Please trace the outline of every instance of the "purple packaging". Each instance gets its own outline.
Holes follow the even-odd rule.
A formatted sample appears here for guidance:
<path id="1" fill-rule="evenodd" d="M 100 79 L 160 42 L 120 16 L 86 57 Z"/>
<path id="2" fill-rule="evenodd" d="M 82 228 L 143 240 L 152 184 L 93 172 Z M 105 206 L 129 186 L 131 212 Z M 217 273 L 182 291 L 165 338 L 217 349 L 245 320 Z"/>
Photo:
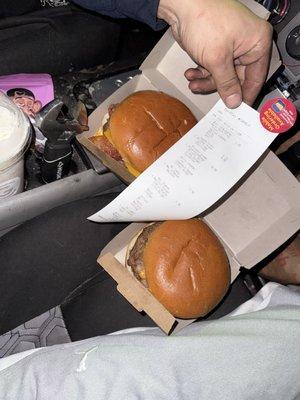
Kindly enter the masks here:
<path id="1" fill-rule="evenodd" d="M 9 96 L 29 117 L 34 118 L 35 114 L 46 104 L 54 99 L 54 90 L 52 78 L 49 74 L 17 74 L 13 75 L 0 76 L 0 90 Z"/>
<path id="2" fill-rule="evenodd" d="M 29 118 L 34 125 L 36 115 L 42 107 L 54 99 L 54 88 L 52 78 L 49 74 L 17 74 L 13 75 L 0 76 L 0 90 L 8 96 Z M 38 153 L 43 153 L 45 143 L 46 139 L 40 130 L 35 127 L 35 147 Z"/>

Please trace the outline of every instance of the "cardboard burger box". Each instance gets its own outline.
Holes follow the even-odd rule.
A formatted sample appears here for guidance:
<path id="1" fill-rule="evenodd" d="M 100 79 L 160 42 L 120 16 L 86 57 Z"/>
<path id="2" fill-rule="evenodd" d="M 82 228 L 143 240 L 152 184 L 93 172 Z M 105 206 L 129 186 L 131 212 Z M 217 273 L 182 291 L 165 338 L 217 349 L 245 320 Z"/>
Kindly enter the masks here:
<path id="1" fill-rule="evenodd" d="M 274 154 L 270 151 L 252 172 L 222 203 L 202 216 L 204 220 L 220 239 L 227 253 L 231 268 L 231 282 L 235 279 L 241 266 L 250 268 L 262 260 L 281 245 L 300 228 L 300 190 L 299 183 Z M 110 169 L 130 185 L 134 178 L 125 168 L 102 152 L 88 138 L 99 131 L 109 105 L 118 103 L 133 92 L 147 89 L 163 91 L 185 103 L 199 120 L 212 108 L 219 98 L 217 94 L 203 95 L 195 95 L 190 92 L 183 74 L 185 70 L 194 64 L 173 38 L 169 30 L 159 42 L 141 66 L 141 73 L 116 91 L 91 114 L 89 121 L 89 130 L 81 135 L 79 140 Z M 165 333 L 170 334 L 176 332 L 194 321 L 177 319 L 167 311 L 141 283 L 137 281 L 125 267 L 125 253 L 130 239 L 146 225 L 135 223 L 130 225 L 110 242 L 102 251 L 98 259 L 99 264 L 108 272 L 117 283 L 117 290 L 139 311 L 145 311 Z M 256 13 L 266 18 L 268 14 L 259 4 L 244 0 Z M 274 48 L 270 71 L 270 75 L 280 66 L 278 52 Z"/>
<path id="2" fill-rule="evenodd" d="M 282 164 L 274 154 L 270 153 L 261 167 L 256 169 L 246 181 L 226 201 L 202 218 L 211 228 L 221 241 L 227 254 L 231 270 L 231 283 L 235 280 L 241 266 L 249 268 L 255 265 L 276 249 L 296 232 L 300 225 L 300 186 L 298 182 Z M 140 312 L 144 311 L 166 334 L 172 334 L 177 332 L 194 321 L 193 319 L 180 319 L 173 316 L 133 275 L 126 267 L 125 259 L 128 245 L 131 239 L 147 225 L 146 223 L 132 223 L 115 237 L 110 242 L 102 251 L 97 261 L 111 276 L 117 282 L 117 290 Z"/>

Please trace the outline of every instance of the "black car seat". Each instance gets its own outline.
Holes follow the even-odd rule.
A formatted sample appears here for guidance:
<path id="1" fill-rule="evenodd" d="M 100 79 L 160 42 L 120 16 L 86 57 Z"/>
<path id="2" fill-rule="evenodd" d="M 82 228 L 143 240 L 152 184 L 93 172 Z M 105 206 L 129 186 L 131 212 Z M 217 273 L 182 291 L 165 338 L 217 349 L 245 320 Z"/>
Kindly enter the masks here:
<path id="1" fill-rule="evenodd" d="M 0 64 L 0 75 L 19 73 L 32 73 L 45 72 L 55 75 L 63 74 L 69 71 L 109 63 L 115 58 L 118 47 L 120 32 L 120 26 L 118 22 L 87 11 L 71 5 L 65 5 L 57 7 L 43 6 L 45 2 L 38 0 L 18 1 L 2 0 L 0 4 L 0 50 L 2 62 Z M 61 0 L 60 4 L 68 3 Z"/>

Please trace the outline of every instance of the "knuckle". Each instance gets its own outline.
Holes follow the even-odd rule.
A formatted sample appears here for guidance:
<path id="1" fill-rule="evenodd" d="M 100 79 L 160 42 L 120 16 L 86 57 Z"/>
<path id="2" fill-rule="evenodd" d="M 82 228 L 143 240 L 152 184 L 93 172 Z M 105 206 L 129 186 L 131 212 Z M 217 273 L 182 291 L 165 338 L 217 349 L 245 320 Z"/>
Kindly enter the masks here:
<path id="1" fill-rule="evenodd" d="M 265 34 L 269 36 L 270 40 L 272 38 L 273 32 L 273 28 L 271 24 L 269 23 L 270 22 L 264 21 L 265 30 Z"/>
<path id="2" fill-rule="evenodd" d="M 260 35 L 263 41 L 264 41 L 267 43 L 271 43 L 272 41 L 273 33 L 273 29 L 272 25 L 268 22 L 266 21 L 262 21 L 262 26 L 261 30 Z"/>

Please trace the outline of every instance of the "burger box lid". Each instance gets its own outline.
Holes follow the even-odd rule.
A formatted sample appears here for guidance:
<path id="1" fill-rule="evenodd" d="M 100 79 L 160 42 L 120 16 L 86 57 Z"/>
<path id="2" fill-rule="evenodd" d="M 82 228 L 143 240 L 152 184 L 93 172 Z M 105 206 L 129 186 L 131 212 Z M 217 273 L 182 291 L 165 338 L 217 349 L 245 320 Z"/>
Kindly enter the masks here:
<path id="1" fill-rule="evenodd" d="M 232 256 L 230 260 L 232 271 L 236 269 L 235 265 L 251 268 L 261 261 L 280 246 L 299 230 L 300 222 L 300 186 L 298 181 L 282 163 L 274 153 L 269 152 L 260 166 L 254 170 L 241 186 L 223 201 L 221 205 L 216 207 L 204 216 L 204 220 L 220 238 L 225 248 L 229 250 Z"/>

